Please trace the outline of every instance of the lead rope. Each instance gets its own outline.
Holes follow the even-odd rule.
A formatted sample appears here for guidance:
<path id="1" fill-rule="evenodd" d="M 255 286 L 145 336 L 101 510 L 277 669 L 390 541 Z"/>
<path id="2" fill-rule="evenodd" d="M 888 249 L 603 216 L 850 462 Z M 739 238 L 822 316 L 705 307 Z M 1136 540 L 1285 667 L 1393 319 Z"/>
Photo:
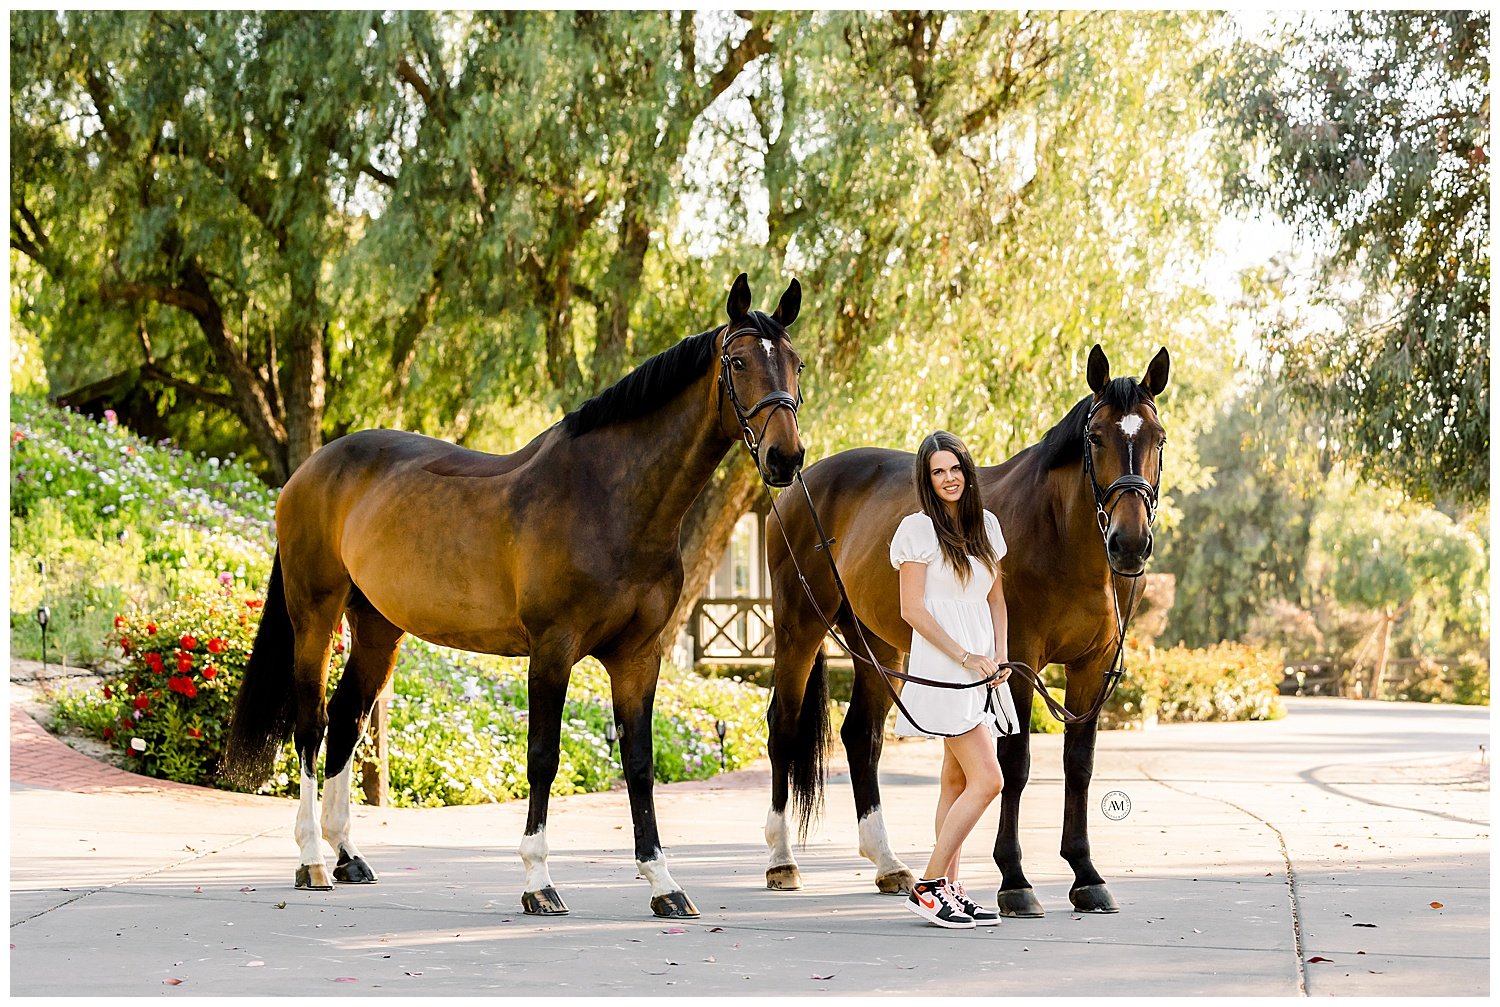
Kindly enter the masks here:
<path id="1" fill-rule="evenodd" d="M 763 488 L 801 585 L 828 634 L 850 655 L 859 657 L 878 670 L 898 709 L 916 729 L 925 734 L 943 737 L 954 737 L 959 735 L 927 730 L 919 725 L 901 701 L 899 693 L 890 682 L 892 678 L 933 688 L 964 689 L 987 686 L 999 678 L 999 669 L 1010 668 L 1030 684 L 1046 705 L 1054 718 L 1065 724 L 1086 723 L 1096 718 L 1124 675 L 1125 631 L 1136 607 L 1139 577 L 1134 578 L 1127 607 L 1121 611 L 1113 569 L 1110 584 L 1117 629 L 1117 649 L 1109 670 L 1105 672 L 1105 685 L 1089 710 L 1082 714 L 1074 714 L 1051 696 L 1035 670 L 1022 662 L 1002 662 L 993 674 L 973 683 L 954 683 L 928 679 L 888 668 L 876 659 L 850 602 L 831 550 L 834 541 L 827 536 L 800 471 L 795 478 L 802 490 L 819 539 L 816 549 L 824 553 L 844 606 L 850 611 L 861 648 L 853 647 L 823 613 L 798 562 L 778 510 L 777 501 L 763 484 Z M 1018 725 L 1010 725 L 1007 717 L 1008 734 L 1018 731 Z M 986 697 L 985 710 L 989 711 L 993 697 Z"/>

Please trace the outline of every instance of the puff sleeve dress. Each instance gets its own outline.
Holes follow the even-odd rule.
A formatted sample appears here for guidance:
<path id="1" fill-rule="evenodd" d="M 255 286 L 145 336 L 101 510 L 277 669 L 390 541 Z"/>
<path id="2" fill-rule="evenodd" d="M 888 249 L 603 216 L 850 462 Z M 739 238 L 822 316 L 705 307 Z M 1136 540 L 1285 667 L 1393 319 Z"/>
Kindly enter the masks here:
<path id="1" fill-rule="evenodd" d="M 931 518 L 920 512 L 904 517 L 891 542 L 890 559 L 896 570 L 909 561 L 927 565 L 923 604 L 948 635 L 970 653 L 996 658 L 994 628 L 987 597 L 995 578 L 980 561 L 970 558 L 971 574 L 967 584 L 960 583 L 942 553 Z M 994 738 L 1018 732 L 1019 722 L 1009 688 L 944 689 L 907 682 L 901 692 L 901 700 L 920 728 L 898 709 L 897 736 L 959 735 L 983 723 Z M 907 673 L 928 679 L 960 683 L 981 681 L 982 674 L 965 668 L 914 631 Z M 998 559 L 1008 551 L 997 518 L 986 509 L 983 522 Z"/>

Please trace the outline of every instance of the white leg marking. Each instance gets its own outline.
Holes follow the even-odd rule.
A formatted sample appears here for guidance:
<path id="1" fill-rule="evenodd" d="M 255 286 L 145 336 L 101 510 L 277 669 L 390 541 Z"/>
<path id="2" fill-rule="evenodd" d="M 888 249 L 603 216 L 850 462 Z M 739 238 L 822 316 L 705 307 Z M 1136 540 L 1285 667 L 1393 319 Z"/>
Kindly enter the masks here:
<path id="1" fill-rule="evenodd" d="M 768 813 L 765 826 L 765 835 L 770 854 L 768 869 L 783 866 L 796 866 L 796 860 L 792 851 L 789 831 L 785 814 L 776 812 L 773 807 Z"/>
<path id="2" fill-rule="evenodd" d="M 639 874 L 651 884 L 653 897 L 684 890 L 674 880 L 669 873 L 663 854 L 658 850 L 655 857 L 648 861 L 637 861 Z"/>
<path id="3" fill-rule="evenodd" d="M 300 776 L 299 804 L 294 834 L 299 847 L 300 864 L 306 866 L 316 865 L 326 866 L 320 841 L 318 824 L 319 812 L 318 786 L 315 774 L 303 765 Z"/>
<path id="4" fill-rule="evenodd" d="M 858 822 L 859 846 L 858 851 L 860 855 L 872 861 L 877 868 L 877 877 L 882 877 L 891 873 L 909 869 L 891 850 L 880 807 L 877 805 Z"/>
<path id="5" fill-rule="evenodd" d="M 349 764 L 337 775 L 325 781 L 322 814 L 322 836 L 334 850 L 336 854 L 341 851 L 352 859 L 361 855 L 350 839 L 351 823 L 351 808 L 350 803 L 353 761 L 352 756 Z"/>
<path id="6" fill-rule="evenodd" d="M 545 832 L 545 825 L 534 834 L 524 836 L 519 847 L 519 852 L 526 870 L 524 892 L 538 892 L 553 885 L 547 865 L 548 847 Z"/>

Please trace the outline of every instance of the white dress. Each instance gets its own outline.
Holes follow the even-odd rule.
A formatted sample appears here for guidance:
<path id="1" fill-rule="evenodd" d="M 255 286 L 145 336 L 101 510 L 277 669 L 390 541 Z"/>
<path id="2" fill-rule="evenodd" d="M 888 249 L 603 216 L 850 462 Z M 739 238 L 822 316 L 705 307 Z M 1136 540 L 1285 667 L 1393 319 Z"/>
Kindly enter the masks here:
<path id="1" fill-rule="evenodd" d="M 903 563 L 912 562 L 927 564 L 923 604 L 950 637 L 971 654 L 996 658 L 993 622 L 987 597 L 995 578 L 980 561 L 970 558 L 972 572 L 967 585 L 958 581 L 941 550 L 931 518 L 920 512 L 904 517 L 893 538 L 889 554 L 893 566 L 899 570 Z M 957 736 L 983 722 L 994 737 L 1016 733 L 1020 726 L 1008 685 L 998 689 L 986 708 L 988 688 L 946 689 L 906 682 L 900 699 L 922 730 L 898 710 L 896 729 L 897 736 L 929 736 L 928 731 Z M 914 630 L 908 673 L 922 678 L 956 682 L 977 682 L 984 676 L 963 667 Z M 1008 551 L 997 518 L 987 510 L 983 512 L 985 527 L 998 559 Z"/>

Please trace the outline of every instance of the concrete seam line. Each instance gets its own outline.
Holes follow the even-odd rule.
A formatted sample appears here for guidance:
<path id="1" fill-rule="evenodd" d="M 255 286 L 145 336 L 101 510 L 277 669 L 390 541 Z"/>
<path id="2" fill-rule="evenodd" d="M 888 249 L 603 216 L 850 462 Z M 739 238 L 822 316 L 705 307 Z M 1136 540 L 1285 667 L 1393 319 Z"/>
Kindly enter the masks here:
<path id="1" fill-rule="evenodd" d="M 282 830 L 280 826 L 242 837 L 219 848 L 207 850 L 157 868 L 140 873 L 124 879 L 83 892 L 55 906 L 47 908 L 15 921 L 11 925 L 13 929 L 49 913 L 56 911 L 90 896 L 141 880 L 217 853 L 222 852 Z"/>
<path id="2" fill-rule="evenodd" d="M 1186 790 L 1153 776 L 1143 765 L 1138 765 L 1138 769 L 1147 779 L 1185 795 L 1216 801 L 1239 811 L 1266 826 L 1276 835 L 1285 869 L 1296 958 L 1298 969 L 1298 995 L 1308 997 L 1306 963 L 1301 931 L 1299 907 L 1294 873 L 1286 840 L 1281 830 L 1268 820 L 1233 802 L 1213 795 L 1205 795 Z"/>

